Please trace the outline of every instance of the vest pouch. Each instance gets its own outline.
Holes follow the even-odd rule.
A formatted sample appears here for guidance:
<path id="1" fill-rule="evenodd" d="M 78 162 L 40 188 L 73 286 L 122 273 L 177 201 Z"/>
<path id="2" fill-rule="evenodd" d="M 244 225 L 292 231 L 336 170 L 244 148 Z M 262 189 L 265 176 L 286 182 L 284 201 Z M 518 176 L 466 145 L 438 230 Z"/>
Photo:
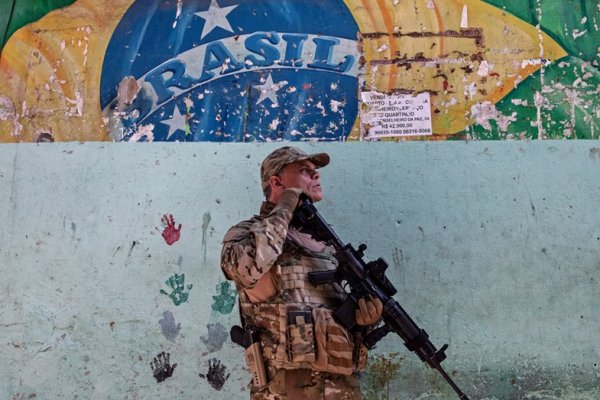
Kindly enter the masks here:
<path id="1" fill-rule="evenodd" d="M 341 325 L 336 322 L 333 317 L 332 311 L 324 308 L 316 308 L 312 310 L 315 323 L 315 334 L 316 360 L 310 364 L 315 370 L 345 375 L 350 375 L 354 372 L 353 349 L 353 340 L 351 334 Z"/>
<path id="2" fill-rule="evenodd" d="M 310 307 L 299 307 L 289 306 L 287 310 L 286 348 L 289 360 L 293 363 L 300 362 L 312 363 L 315 359 L 315 351 L 314 326 L 312 312 Z"/>

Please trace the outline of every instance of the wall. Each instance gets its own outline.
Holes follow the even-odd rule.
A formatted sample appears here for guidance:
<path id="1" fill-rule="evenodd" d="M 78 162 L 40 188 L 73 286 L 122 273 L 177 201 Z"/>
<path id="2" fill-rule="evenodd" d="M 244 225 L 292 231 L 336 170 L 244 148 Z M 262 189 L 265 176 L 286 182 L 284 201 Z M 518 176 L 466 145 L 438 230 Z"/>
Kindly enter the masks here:
<path id="1" fill-rule="evenodd" d="M 114 0 L 109 8 L 100 0 L 48 0 L 37 7 L 25 0 L 13 0 L 15 15 L 5 26 L 12 33 L 18 20 L 25 24 L 8 38 L 0 59 L 0 142 L 79 141 L 225 141 L 315 140 L 338 141 L 363 139 L 408 140 L 599 138 L 600 36 L 600 10 L 596 0 L 544 0 L 535 1 L 462 0 L 394 1 L 360 0 L 245 1 L 221 0 Z M 382 99 L 382 107 L 374 103 L 373 96 Z"/>
<path id="2" fill-rule="evenodd" d="M 255 212 L 260 201 L 257 172 L 259 162 L 275 145 L 255 142 L 299 142 L 308 150 L 329 150 L 335 161 L 324 172 L 329 197 L 319 207 L 346 241 L 369 243 L 367 257 L 384 257 L 391 265 L 389 276 L 399 288 L 398 299 L 438 345 L 451 344 L 445 367 L 472 399 L 598 399 L 598 354 L 595 344 L 600 234 L 595 209 L 600 196 L 597 174 L 600 151 L 596 141 L 547 141 L 543 139 L 598 139 L 599 131 L 600 7 L 596 1 L 400 0 L 248 0 L 114 0 L 110 7 L 98 0 L 11 1 L 0 4 L 0 28 L 4 28 L 0 61 L 0 229 L 0 332 L 3 375 L 0 379 L 1 398 L 87 399 L 244 398 L 248 376 L 239 350 L 228 340 L 228 328 L 237 321 L 234 290 L 218 272 L 219 243 L 227 227 Z M 435 371 L 428 370 L 394 338 L 386 338 L 372 355 L 371 367 L 362 379 L 366 398 L 446 399 L 455 397 Z M 109 142 L 253 142 L 244 145 L 233 143 L 126 145 Z M 71 142 L 36 146 L 30 142 Z M 367 141 L 404 141 L 399 144 Z"/>
<path id="3" fill-rule="evenodd" d="M 0 397 L 8 399 L 75 399 L 244 398 L 249 375 L 244 369 L 240 350 L 227 338 L 228 327 L 237 321 L 234 292 L 223 278 L 218 267 L 220 241 L 227 227 L 255 213 L 261 200 L 258 178 L 259 162 L 276 144 L 165 144 L 57 143 L 0 145 L 0 283 Z M 596 316 L 600 303 L 599 269 L 600 221 L 598 216 L 600 148 L 595 141 L 573 141 L 488 142 L 301 144 L 308 151 L 328 151 L 333 162 L 322 171 L 326 198 L 318 207 L 343 240 L 353 243 L 367 242 L 366 260 L 382 257 L 390 263 L 389 276 L 399 290 L 397 299 L 438 347 L 449 342 L 448 359 L 442 364 L 471 399 L 597 399 L 600 394 L 597 337 L 600 325 Z M 427 368 L 394 337 L 386 337 L 371 356 L 371 368 L 362 380 L 366 398 L 383 398 L 388 386 L 393 399 L 455 399 L 436 372 Z M 161 219 L 172 214 L 175 225 L 169 231 Z M 157 357 L 163 352 L 170 355 L 167 363 Z"/>

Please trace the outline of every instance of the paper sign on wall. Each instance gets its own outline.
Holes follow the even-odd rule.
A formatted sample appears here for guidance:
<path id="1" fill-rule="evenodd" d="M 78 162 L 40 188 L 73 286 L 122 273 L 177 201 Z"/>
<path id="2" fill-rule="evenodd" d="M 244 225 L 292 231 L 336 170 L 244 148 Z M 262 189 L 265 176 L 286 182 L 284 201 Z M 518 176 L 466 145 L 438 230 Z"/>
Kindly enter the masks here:
<path id="1" fill-rule="evenodd" d="M 431 111 L 430 94 L 426 92 L 418 94 L 415 96 L 404 94 L 395 94 L 389 95 L 373 91 L 361 92 L 362 103 L 367 106 L 367 110 L 362 112 L 361 117 L 362 123 L 369 125 L 366 136 L 363 138 L 370 139 L 381 137 L 392 137 L 411 136 L 432 135 Z"/>

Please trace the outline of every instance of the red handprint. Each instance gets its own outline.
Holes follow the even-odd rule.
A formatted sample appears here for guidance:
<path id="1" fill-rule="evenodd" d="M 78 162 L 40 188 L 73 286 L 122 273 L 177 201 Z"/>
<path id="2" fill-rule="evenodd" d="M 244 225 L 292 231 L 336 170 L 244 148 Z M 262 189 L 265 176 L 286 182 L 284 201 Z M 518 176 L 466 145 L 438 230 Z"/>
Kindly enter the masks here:
<path id="1" fill-rule="evenodd" d="M 182 227 L 181 223 L 176 229 L 174 219 L 172 214 L 166 214 L 162 217 L 161 221 L 165 227 L 162 233 L 162 235 L 168 245 L 171 245 L 180 239 L 180 231 Z"/>

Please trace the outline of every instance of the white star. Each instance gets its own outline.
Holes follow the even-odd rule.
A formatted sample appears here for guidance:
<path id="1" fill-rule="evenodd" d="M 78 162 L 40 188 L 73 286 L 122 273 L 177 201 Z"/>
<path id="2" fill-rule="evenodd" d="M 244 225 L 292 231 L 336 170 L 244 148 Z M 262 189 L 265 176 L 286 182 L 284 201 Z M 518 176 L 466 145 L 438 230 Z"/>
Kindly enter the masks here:
<path id="1" fill-rule="evenodd" d="M 226 17 L 232 11 L 237 7 L 237 5 L 221 8 L 218 4 L 216 0 L 211 0 L 211 3 L 207 11 L 197 12 L 194 14 L 204 19 L 205 21 L 201 35 L 201 39 L 218 27 L 228 31 L 233 32 L 232 28 Z"/>
<path id="2" fill-rule="evenodd" d="M 253 85 L 253 89 L 254 88 L 260 91 L 260 96 L 256 104 L 259 104 L 266 99 L 269 99 L 275 105 L 277 105 L 277 97 L 276 93 L 281 87 L 287 83 L 287 81 L 281 81 L 277 83 L 273 83 L 273 79 L 270 73 L 267 78 L 265 83 L 261 85 Z"/>
<path id="3" fill-rule="evenodd" d="M 187 114 L 182 114 L 177 106 L 174 107 L 173 116 L 170 118 L 160 122 L 169 126 L 169 131 L 166 139 L 169 140 L 172 135 L 178 130 L 181 130 L 185 132 L 186 124 L 186 118 Z M 192 114 L 188 117 L 190 118 L 195 114 Z"/>

